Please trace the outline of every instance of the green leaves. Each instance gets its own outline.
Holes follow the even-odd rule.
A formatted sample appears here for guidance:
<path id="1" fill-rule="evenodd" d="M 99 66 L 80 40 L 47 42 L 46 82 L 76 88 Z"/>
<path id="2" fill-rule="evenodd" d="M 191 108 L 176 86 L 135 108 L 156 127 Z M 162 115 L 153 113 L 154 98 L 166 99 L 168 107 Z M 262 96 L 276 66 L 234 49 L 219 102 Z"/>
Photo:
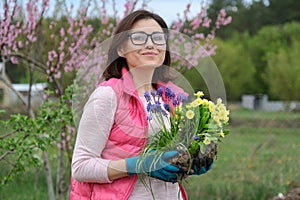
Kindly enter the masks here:
<path id="1" fill-rule="evenodd" d="M 208 121 L 210 118 L 211 117 L 210 112 L 207 106 L 200 105 L 199 107 L 200 117 L 200 121 L 198 127 L 197 132 L 200 133 L 209 128 Z"/>
<path id="2" fill-rule="evenodd" d="M 67 134 L 72 134 L 67 127 L 73 127 L 73 122 L 71 104 L 73 86 L 66 89 L 65 94 L 58 99 L 52 98 L 47 99 L 40 107 L 35 118 L 20 114 L 15 114 L 5 121 L 0 121 L 3 126 L 3 132 L 0 136 L 0 162 L 6 162 L 10 166 L 9 170 L 5 176 L 0 178 L 2 184 L 6 183 L 16 175 L 23 172 L 28 168 L 33 167 L 39 167 L 43 165 L 42 152 L 48 150 L 63 139 L 65 140 Z M 69 141 L 63 141 L 66 143 L 73 143 L 73 139 Z M 71 152 L 72 150 L 65 147 L 67 151 Z M 61 137 L 63 133 L 65 136 Z"/>
<path id="3" fill-rule="evenodd" d="M 197 143 L 199 144 L 200 148 L 200 152 L 204 154 L 206 150 L 206 145 L 202 142 Z"/>

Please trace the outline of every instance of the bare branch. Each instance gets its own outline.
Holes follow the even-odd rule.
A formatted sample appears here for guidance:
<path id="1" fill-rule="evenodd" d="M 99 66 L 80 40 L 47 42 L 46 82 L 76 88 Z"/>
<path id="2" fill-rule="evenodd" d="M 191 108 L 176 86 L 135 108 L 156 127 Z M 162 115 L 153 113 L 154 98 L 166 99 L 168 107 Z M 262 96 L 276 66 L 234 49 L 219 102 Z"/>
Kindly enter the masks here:
<path id="1" fill-rule="evenodd" d="M 8 55 L 10 56 L 14 56 L 22 59 L 28 62 L 28 63 L 32 63 L 35 66 L 41 69 L 42 69 L 42 70 L 45 74 L 48 67 L 46 66 L 42 63 L 36 60 L 31 57 L 19 52 L 13 52 Z"/>
<path id="2" fill-rule="evenodd" d="M 16 133 L 18 131 L 13 131 L 4 135 L 2 135 L 0 136 L 0 140 L 1 140 L 12 135 Z"/>
<path id="3" fill-rule="evenodd" d="M 17 160 L 12 168 L 9 172 L 7 176 L 8 177 L 10 177 L 13 173 L 13 171 L 17 165 L 17 164 L 20 160 L 22 157 L 24 152 L 23 152 L 18 156 Z M 4 184 L 6 184 L 9 178 L 7 178 L 4 180 Z"/>
<path id="4" fill-rule="evenodd" d="M 11 151 L 7 151 L 0 156 L 0 160 L 6 159 L 5 158 L 6 156 L 10 154 L 13 154 L 14 152 L 14 150 L 9 150 Z"/>
<path id="5" fill-rule="evenodd" d="M 36 60 L 29 56 L 19 52 L 12 52 L 14 53 L 10 53 L 9 56 L 14 56 L 22 59 L 29 63 L 30 69 L 37 67 L 42 70 L 42 72 L 46 74 L 47 75 L 48 75 L 47 72 L 48 67 L 42 63 Z M 54 83 L 56 86 L 56 87 L 60 92 L 60 94 L 62 90 L 62 86 L 59 83 L 55 78 L 53 78 L 54 82 Z M 28 105 L 26 104 L 25 104 L 26 106 Z"/>
<path id="6" fill-rule="evenodd" d="M 6 80 L 1 77 L 0 76 L 0 80 L 2 80 L 4 84 L 12 90 L 18 97 L 21 101 L 26 107 L 28 106 L 26 101 L 23 95 L 12 87 L 12 85 L 6 81 Z M 34 112 L 30 107 L 29 114 L 30 116 L 34 118 L 35 116 Z"/>

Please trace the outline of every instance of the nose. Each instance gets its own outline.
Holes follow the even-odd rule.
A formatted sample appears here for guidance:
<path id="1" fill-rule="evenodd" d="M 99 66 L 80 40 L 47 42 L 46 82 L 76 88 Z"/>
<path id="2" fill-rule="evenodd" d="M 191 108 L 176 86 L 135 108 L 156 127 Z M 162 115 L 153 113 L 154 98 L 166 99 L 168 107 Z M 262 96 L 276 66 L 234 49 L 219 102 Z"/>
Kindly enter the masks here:
<path id="1" fill-rule="evenodd" d="M 153 49 L 154 44 L 151 38 L 151 35 L 148 35 L 146 40 L 145 47 L 152 47 Z"/>

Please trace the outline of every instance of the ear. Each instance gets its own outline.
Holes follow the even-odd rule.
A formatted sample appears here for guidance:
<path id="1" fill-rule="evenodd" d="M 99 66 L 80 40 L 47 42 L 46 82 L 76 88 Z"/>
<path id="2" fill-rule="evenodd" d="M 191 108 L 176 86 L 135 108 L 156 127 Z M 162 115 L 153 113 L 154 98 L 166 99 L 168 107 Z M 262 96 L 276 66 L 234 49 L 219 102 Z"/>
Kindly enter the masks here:
<path id="1" fill-rule="evenodd" d="M 120 57 L 124 57 L 124 51 L 122 47 L 118 47 L 117 50 L 117 52 Z"/>

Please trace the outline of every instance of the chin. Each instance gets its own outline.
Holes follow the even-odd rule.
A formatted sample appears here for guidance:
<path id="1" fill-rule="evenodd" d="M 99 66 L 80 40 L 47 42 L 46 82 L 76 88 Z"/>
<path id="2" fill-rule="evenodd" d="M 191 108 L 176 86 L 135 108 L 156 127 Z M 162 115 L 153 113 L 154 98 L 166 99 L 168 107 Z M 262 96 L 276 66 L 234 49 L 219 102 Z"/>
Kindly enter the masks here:
<path id="1" fill-rule="evenodd" d="M 147 68 L 157 68 L 163 64 L 158 63 L 154 63 L 148 62 L 150 63 L 146 63 L 140 66 L 140 67 Z"/>

